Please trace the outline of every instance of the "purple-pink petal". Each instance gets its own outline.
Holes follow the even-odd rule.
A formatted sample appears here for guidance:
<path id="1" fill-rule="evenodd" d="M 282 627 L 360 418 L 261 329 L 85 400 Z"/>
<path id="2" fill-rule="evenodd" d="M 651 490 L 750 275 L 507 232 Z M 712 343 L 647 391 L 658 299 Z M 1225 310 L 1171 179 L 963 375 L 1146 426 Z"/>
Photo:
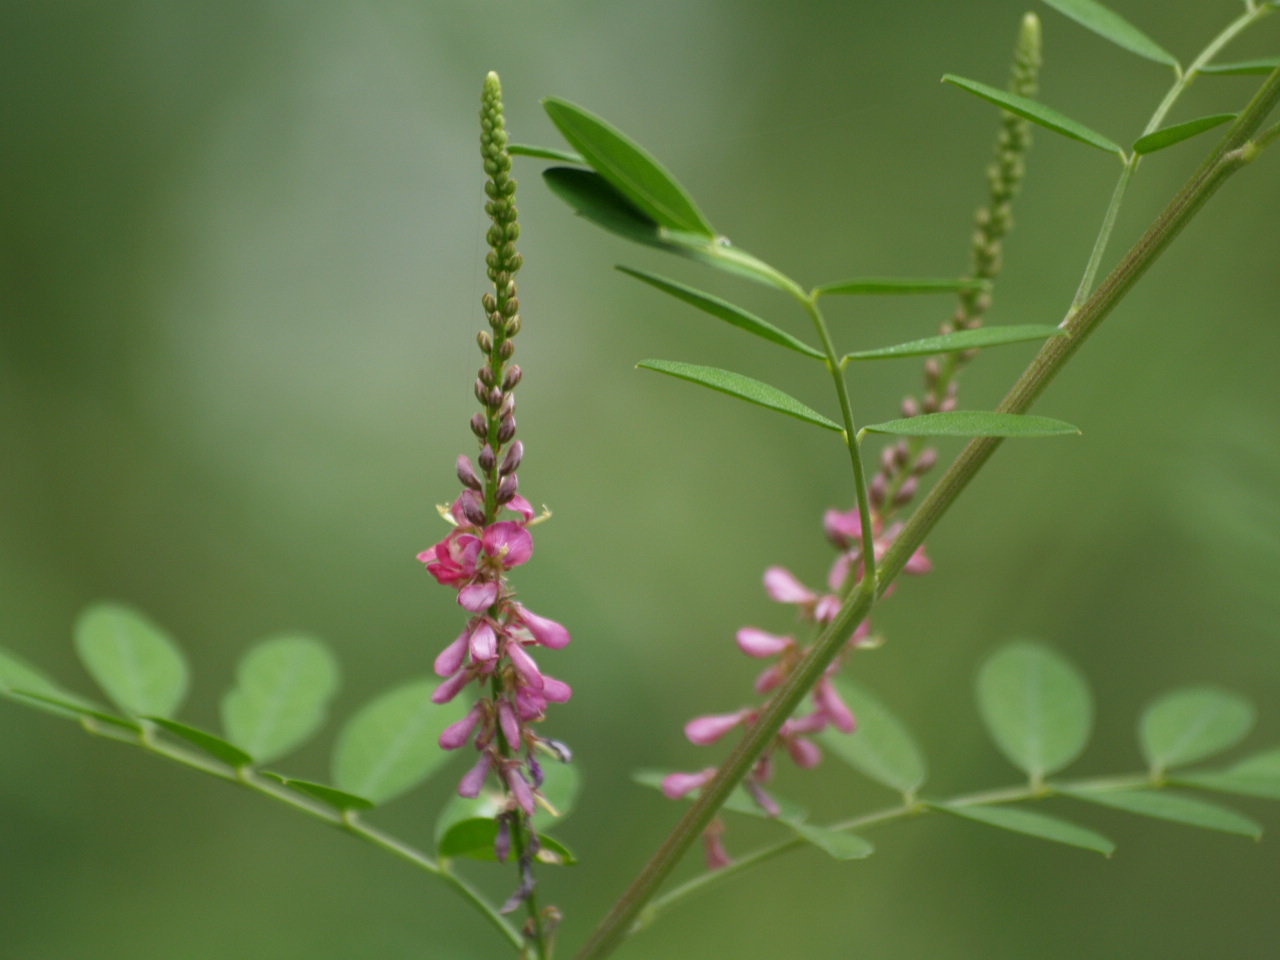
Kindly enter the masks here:
<path id="1" fill-rule="evenodd" d="M 517 672 L 524 681 L 535 689 L 541 691 L 544 685 L 544 679 L 538 668 L 536 663 L 527 653 L 519 642 L 509 641 L 506 645 L 506 652 Z"/>
<path id="2" fill-rule="evenodd" d="M 463 608 L 476 613 L 482 613 L 488 610 L 496 602 L 499 591 L 497 582 L 489 581 L 466 585 L 459 591 L 458 602 Z"/>
<path id="3" fill-rule="evenodd" d="M 504 567 L 509 569 L 527 562 L 531 557 L 533 550 L 533 538 L 521 523 L 509 521 L 503 521 L 488 526 L 484 532 L 484 550 L 490 556 L 500 559 Z"/>
<path id="4" fill-rule="evenodd" d="M 754 685 L 754 689 L 757 694 L 764 694 L 776 688 L 783 680 L 785 675 L 778 665 L 774 665 L 765 669 L 757 678 Z"/>
<path id="5" fill-rule="evenodd" d="M 504 699 L 498 702 L 497 711 L 503 734 L 509 748 L 516 750 L 520 749 L 522 742 L 520 726 L 509 702 Z"/>
<path id="6" fill-rule="evenodd" d="M 856 728 L 856 722 L 852 713 L 828 680 L 822 679 L 814 688 L 814 700 L 819 709 L 838 730 L 845 733 L 853 733 Z"/>
<path id="7" fill-rule="evenodd" d="M 816 595 L 801 583 L 785 567 L 773 566 L 766 570 L 763 580 L 766 591 L 773 600 L 783 603 L 802 604 L 812 603 L 816 599 Z"/>
<path id="8" fill-rule="evenodd" d="M 829 539 L 838 547 L 845 549 L 853 542 L 857 541 L 861 535 L 861 520 L 859 512 L 856 508 L 846 512 L 842 512 L 835 510 L 826 511 L 823 518 L 824 529 Z"/>
<path id="9" fill-rule="evenodd" d="M 825 624 L 831 622 L 839 612 L 841 605 L 840 597 L 830 594 L 819 597 L 814 609 L 814 618 L 818 624 Z"/>
<path id="10" fill-rule="evenodd" d="M 764 658 L 778 655 L 795 644 L 791 637 L 774 635 L 755 628 L 745 627 L 737 631 L 736 639 L 737 645 L 746 655 L 757 658 Z"/>
<path id="11" fill-rule="evenodd" d="M 834 562 L 829 572 L 827 581 L 829 589 L 834 592 L 838 592 L 842 590 L 849 578 L 854 560 L 861 558 L 849 553 L 841 553 Z"/>
<path id="12" fill-rule="evenodd" d="M 484 619 L 477 619 L 470 635 L 470 647 L 471 655 L 474 661 L 488 661 L 494 659 L 497 655 L 497 636 L 490 622 Z"/>
<path id="13" fill-rule="evenodd" d="M 535 811 L 535 803 L 531 788 L 520 771 L 514 768 L 510 768 L 505 771 L 505 779 L 512 793 L 520 807 L 526 815 L 532 816 Z"/>
<path id="14" fill-rule="evenodd" d="M 439 654 L 434 663 L 434 671 L 438 676 L 447 677 L 454 675 L 462 666 L 465 661 L 468 647 L 468 631 L 464 630 L 460 635 Z"/>
<path id="15" fill-rule="evenodd" d="M 793 762 L 802 769 L 808 769 L 817 765 L 822 760 L 822 754 L 818 746 L 811 741 L 803 738 L 791 738 L 786 743 L 786 748 Z"/>
<path id="16" fill-rule="evenodd" d="M 457 674 L 441 683 L 436 689 L 431 698 L 432 702 L 439 705 L 452 701 L 462 689 L 466 687 L 471 680 L 470 670 L 460 670 Z"/>
<path id="17" fill-rule="evenodd" d="M 515 700 L 517 713 L 523 722 L 533 722 L 539 720 L 545 713 L 547 701 L 538 690 L 528 686 L 519 686 L 516 692 Z"/>
<path id="18" fill-rule="evenodd" d="M 477 798 L 483 787 L 490 768 L 490 758 L 488 753 L 483 753 L 475 766 L 462 778 L 457 791 L 460 796 L 471 799 Z"/>
<path id="19" fill-rule="evenodd" d="M 477 703 L 462 719 L 449 726 L 440 736 L 439 744 L 442 749 L 449 750 L 458 749 L 466 744 L 483 716 L 483 707 L 482 703 Z"/>
<path id="20" fill-rule="evenodd" d="M 745 715 L 744 710 L 732 714 L 710 715 L 696 718 L 687 723 L 684 729 L 687 739 L 696 745 L 708 745 L 717 741 L 743 722 Z"/>
<path id="21" fill-rule="evenodd" d="M 691 792 L 699 789 L 716 775 L 716 768 L 712 767 L 696 773 L 672 773 L 663 779 L 661 788 L 664 795 L 669 799 L 679 799 Z"/>
<path id="22" fill-rule="evenodd" d="M 567 683 L 547 675 L 542 675 L 543 682 L 542 695 L 547 702 L 561 703 L 568 702 L 572 695 L 571 687 Z"/>
<path id="23" fill-rule="evenodd" d="M 506 505 L 506 508 L 517 513 L 523 518 L 525 522 L 532 520 L 535 515 L 535 511 L 529 501 L 517 493 Z"/>
<path id="24" fill-rule="evenodd" d="M 923 545 L 916 550 L 905 564 L 903 569 L 905 573 L 920 575 L 928 573 L 932 570 L 932 562 L 925 552 L 925 548 Z"/>
<path id="25" fill-rule="evenodd" d="M 522 606 L 517 605 L 517 613 L 519 618 L 536 642 L 549 649 L 560 649 L 566 646 L 570 641 L 570 635 L 568 630 L 560 624 L 552 620 L 534 614 Z"/>

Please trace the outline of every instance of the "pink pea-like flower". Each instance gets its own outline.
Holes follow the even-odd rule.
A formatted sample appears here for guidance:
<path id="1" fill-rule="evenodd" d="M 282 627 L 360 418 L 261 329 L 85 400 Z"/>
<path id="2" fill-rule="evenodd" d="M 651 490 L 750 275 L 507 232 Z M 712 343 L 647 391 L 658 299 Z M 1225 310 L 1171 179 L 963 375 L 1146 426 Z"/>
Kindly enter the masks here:
<path id="1" fill-rule="evenodd" d="M 802 738 L 794 738 L 786 741 L 785 746 L 790 757 L 797 766 L 803 769 L 808 769 L 817 765 L 822 759 L 821 750 L 812 741 Z"/>
<path id="2" fill-rule="evenodd" d="M 437 657 L 434 663 L 434 670 L 437 675 L 443 677 L 453 676 L 462 666 L 466 659 L 469 643 L 470 629 L 462 631 L 459 637 L 446 647 Z"/>
<path id="3" fill-rule="evenodd" d="M 831 682 L 824 677 L 815 687 L 813 693 L 814 700 L 820 710 L 831 723 L 835 727 L 843 733 L 853 733 L 856 728 L 856 721 L 851 711 L 836 691 Z"/>
<path id="4" fill-rule="evenodd" d="M 460 796 L 471 799 L 478 797 L 487 777 L 491 763 L 489 753 L 483 752 L 476 764 L 461 780 L 457 791 Z"/>
<path id="5" fill-rule="evenodd" d="M 730 714 L 712 715 L 695 718 L 685 725 L 685 733 L 688 740 L 695 745 L 708 745 L 719 740 L 736 727 L 742 724 L 747 714 L 746 710 Z"/>
<path id="6" fill-rule="evenodd" d="M 491 581 L 485 581 L 464 586 L 459 590 L 458 602 L 463 608 L 475 613 L 481 613 L 487 611 L 497 600 L 499 593 L 499 586 L 497 582 Z"/>
<path id="7" fill-rule="evenodd" d="M 443 540 L 417 556 L 425 564 L 428 570 L 437 581 L 444 585 L 453 585 L 475 575 L 482 544 L 480 539 L 474 535 L 456 530 Z"/>
<path id="8" fill-rule="evenodd" d="M 457 749 L 465 745 L 469 740 L 476 727 L 483 717 L 484 711 L 482 704 L 477 703 L 462 719 L 449 726 L 441 735 L 439 739 L 439 744 L 442 749 L 449 750 Z"/>
<path id="9" fill-rule="evenodd" d="M 570 638 L 569 631 L 559 623 L 534 614 L 519 604 L 514 604 L 517 617 L 537 643 L 549 649 L 560 649 L 568 645 Z"/>
<path id="10" fill-rule="evenodd" d="M 773 635 L 754 628 L 744 627 L 737 632 L 736 639 L 737 645 L 746 655 L 756 658 L 765 658 L 778 655 L 795 645 L 795 641 L 790 637 Z"/>
<path id="11" fill-rule="evenodd" d="M 475 662 L 493 660 L 497 655 L 497 636 L 493 627 L 488 620 L 478 619 L 471 631 L 469 641 L 471 656 Z"/>
<path id="12" fill-rule="evenodd" d="M 717 771 L 713 766 L 697 773 L 672 773 L 663 779 L 661 788 L 664 795 L 671 800 L 679 799 L 692 792 L 701 788 L 714 777 Z"/>
<path id="13" fill-rule="evenodd" d="M 533 550 L 533 538 L 522 524 L 510 521 L 503 521 L 491 525 L 485 529 L 483 539 L 484 550 L 487 555 L 499 560 L 504 568 L 509 569 L 527 562 L 531 557 Z"/>
<path id="14" fill-rule="evenodd" d="M 786 568 L 774 566 L 767 569 L 764 575 L 764 586 L 769 596 L 777 602 L 803 605 L 813 603 L 817 598 L 815 594 L 801 583 Z"/>

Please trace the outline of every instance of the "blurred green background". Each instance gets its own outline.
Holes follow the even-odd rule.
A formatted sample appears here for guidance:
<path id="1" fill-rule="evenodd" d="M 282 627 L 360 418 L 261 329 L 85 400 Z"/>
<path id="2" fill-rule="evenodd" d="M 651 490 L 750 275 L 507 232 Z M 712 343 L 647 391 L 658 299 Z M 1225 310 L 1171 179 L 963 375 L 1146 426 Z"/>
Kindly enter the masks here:
<path id="1" fill-rule="evenodd" d="M 387 685 L 422 673 L 460 624 L 460 610 L 412 558 L 444 532 L 433 506 L 454 495 L 453 457 L 469 448 L 483 233 L 476 116 L 484 72 L 500 71 L 514 140 L 560 145 L 537 100 L 554 93 L 600 112 L 661 156 L 732 240 L 809 284 L 858 275 L 960 274 L 997 119 L 993 109 L 937 81 L 947 71 L 1002 85 L 1022 2 L 479 0 L 464 2 L 8 2 L 0 6 L 0 642 L 89 694 L 69 641 L 76 612 L 104 597 L 141 606 L 184 643 L 197 677 L 185 720 L 212 725 L 238 656 L 257 638 L 299 628 L 328 640 L 346 667 L 339 719 Z M 1170 686 L 1207 681 L 1243 691 L 1263 707 L 1255 749 L 1280 741 L 1280 377 L 1277 157 L 1269 156 L 1230 183 L 1075 361 L 1037 410 L 1081 425 L 1084 438 L 1006 448 L 928 542 L 937 572 L 905 583 L 876 619 L 891 642 L 846 668 L 907 716 L 930 754 L 938 794 L 1015 781 L 982 732 L 969 687 L 981 658 L 1011 636 L 1043 637 L 1080 664 L 1096 684 L 1100 736 L 1074 770 L 1086 775 L 1136 769 L 1133 723 L 1144 702 Z M 589 785 L 578 812 L 559 832 L 587 863 L 545 876 L 546 896 L 565 910 L 564 947 L 576 946 L 676 818 L 676 806 L 626 780 L 636 766 L 699 767 L 721 754 L 682 741 L 687 717 L 746 704 L 755 667 L 732 646 L 739 625 L 786 630 L 790 614 L 764 599 L 759 574 L 776 562 L 817 583 L 829 561 L 820 514 L 851 503 L 841 451 L 826 433 L 631 368 L 642 357 L 684 358 L 766 377 L 824 411 L 832 404 L 806 363 L 679 307 L 610 269 L 617 261 L 661 271 L 727 295 L 800 334 L 804 318 L 779 296 L 619 242 L 574 219 L 541 188 L 536 161 L 520 160 L 523 492 L 556 511 L 516 583 L 532 608 L 572 627 L 574 645 L 543 660 L 577 690 L 546 726 L 574 746 Z M 249 796 L 0 701 L 0 955 L 8 960 L 470 958 L 506 956 L 491 933 L 440 886 L 365 847 Z M 1120 842 L 1114 860 L 932 818 L 875 833 L 879 853 L 852 865 L 796 854 L 686 906 L 618 953 L 627 958 L 1254 958 L 1274 955 L 1280 848 L 1089 809 L 1075 815 Z M 992 322 L 1055 323 L 1070 299 L 1118 170 L 1114 158 L 1040 133 Z M 1044 100 L 1117 140 L 1130 142 L 1167 86 L 1168 75 L 1045 9 Z M 835 336 L 848 350 L 932 333 L 949 300 L 833 302 Z M 1116 8 L 1187 59 L 1242 5 L 1116 0 Z M 786 769 L 779 789 L 834 817 L 890 802 L 891 796 L 832 761 L 803 778 Z M 1187 176 L 1208 140 L 1146 162 L 1119 225 L 1113 259 Z M 889 418 L 919 373 L 911 362 L 858 370 L 853 397 L 862 420 Z M 459 767 L 373 818 L 422 843 Z M 966 376 L 966 406 L 992 405 L 1030 353 L 1013 346 L 987 355 Z M 1240 108 L 1258 80 L 1210 77 L 1196 83 L 1171 120 Z M 329 734 L 281 765 L 294 776 L 324 778 Z M 1279 16 L 1230 49 L 1231 59 L 1277 53 Z M 747 849 L 762 829 L 733 824 L 730 849 Z M 480 867 L 481 881 L 504 897 L 511 877 Z M 1274 829 L 1276 810 L 1240 802 Z"/>

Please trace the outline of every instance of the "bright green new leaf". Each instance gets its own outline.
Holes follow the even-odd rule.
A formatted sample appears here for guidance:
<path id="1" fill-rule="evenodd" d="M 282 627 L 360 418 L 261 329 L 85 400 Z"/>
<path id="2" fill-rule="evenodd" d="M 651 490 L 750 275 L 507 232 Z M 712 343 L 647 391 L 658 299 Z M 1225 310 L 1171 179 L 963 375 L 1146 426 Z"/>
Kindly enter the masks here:
<path id="1" fill-rule="evenodd" d="M 1225 113 L 1200 118 L 1161 129 L 1142 137 L 1133 144 L 1133 152 L 1139 155 L 1146 155 L 1167 148 L 1234 119 L 1239 115 L 1232 113 Z"/>
<path id="2" fill-rule="evenodd" d="M 5 694 L 13 700 L 63 716 L 69 716 L 82 721 L 89 720 L 104 724 L 117 730 L 127 731 L 131 734 L 140 734 L 143 728 L 137 723 L 100 710 L 77 696 L 63 693 L 47 694 L 30 693 L 14 689 Z"/>
<path id="3" fill-rule="evenodd" d="M 801 823 L 790 823 L 790 827 L 799 837 L 836 859 L 844 861 L 865 858 L 875 851 L 873 845 L 862 837 L 849 833 Z"/>
<path id="4" fill-rule="evenodd" d="M 941 413 L 926 414 L 865 426 L 861 431 L 913 437 L 986 437 L 1026 438 L 1071 435 L 1078 435 L 1081 430 L 1064 422 L 1044 417 L 980 411 L 953 411 Z"/>
<path id="5" fill-rule="evenodd" d="M 554 98 L 543 100 L 543 107 L 562 134 L 590 166 L 618 190 L 635 206 L 660 225 L 674 230 L 714 237 L 716 233 L 685 191 L 655 159 L 620 132 L 598 117 L 568 102 Z"/>
<path id="6" fill-rule="evenodd" d="M 496 861 L 495 845 L 498 829 L 497 822 L 491 818 L 474 818 L 455 822 L 447 831 L 438 843 L 438 853 L 441 858 L 465 857 L 485 861 Z M 560 842 L 544 834 L 539 834 L 540 850 L 535 859 L 542 863 L 569 866 L 577 863 L 576 857 Z"/>
<path id="7" fill-rule="evenodd" d="M 807 810 L 792 801 L 771 795 L 781 810 L 777 818 L 770 817 L 741 786 L 731 792 L 722 809 L 758 818 L 779 820 L 790 825 L 803 822 L 808 816 Z M 632 772 L 633 782 L 661 791 L 663 780 L 669 775 L 670 771 L 643 769 Z M 687 796 L 686 799 L 692 799 L 696 792 Z"/>
<path id="8" fill-rule="evenodd" d="M 572 152 L 523 144 L 508 144 L 507 153 L 512 156 L 524 156 L 582 165 L 587 163 L 581 155 Z"/>
<path id="9" fill-rule="evenodd" d="M 167 635 L 141 614 L 124 606 L 100 605 L 88 609 L 78 620 L 75 631 L 75 646 L 82 663 L 112 701 L 128 715 L 171 717 L 185 698 L 188 681 L 187 667 L 183 655 Z"/>
<path id="10" fill-rule="evenodd" d="M 905 726 L 881 701 L 861 687 L 843 678 L 836 678 L 833 682 L 841 697 L 851 709 L 857 721 L 857 729 L 849 735 L 830 728 L 819 735 L 819 739 L 839 757 L 870 778 L 907 796 L 913 796 L 925 782 L 927 774 L 926 762 L 921 750 Z"/>
<path id="11" fill-rule="evenodd" d="M 53 714 L 72 719 L 78 719 L 83 709 L 95 709 L 94 705 L 64 690 L 44 673 L 9 651 L 0 648 L 0 695 L 8 696 L 16 692 L 48 698 L 67 703 L 68 707 L 28 696 L 21 699 L 10 698 Z"/>
<path id="12" fill-rule="evenodd" d="M 1268 75 L 1280 67 L 1280 57 L 1230 63 L 1206 65 L 1198 69 L 1197 73 L 1216 75 Z"/>
<path id="13" fill-rule="evenodd" d="M 451 756 L 439 747 L 438 738 L 445 728 L 463 717 L 470 706 L 460 697 L 445 705 L 432 704 L 431 697 L 439 683 L 434 678 L 411 681 L 382 694 L 357 713 L 345 726 L 338 738 L 333 759 L 333 780 L 340 790 L 382 804 L 421 783 Z"/>
<path id="14" fill-rule="evenodd" d="M 1071 763 L 1083 750 L 1091 733 L 1093 714 L 1092 698 L 1087 683 L 1075 666 L 1055 651 L 1038 643 L 1016 642 L 1002 648 L 986 661 L 977 678 L 978 704 L 987 729 L 1003 754 L 1017 767 L 1037 781 Z"/>
<path id="15" fill-rule="evenodd" d="M 930 337 L 882 348 L 851 353 L 844 357 L 844 361 L 859 361 L 924 356 L 1031 341 L 1038 341 L 1065 335 L 1065 331 L 1057 327 L 1040 325 L 982 327 Z"/>
<path id="16" fill-rule="evenodd" d="M 746 401 L 837 432 L 843 431 L 840 426 L 776 388 L 757 380 L 726 370 L 674 361 L 646 360 L 637 364 L 638 368 L 651 370 L 691 382 Z"/>
<path id="17" fill-rule="evenodd" d="M 140 718 L 150 721 L 171 734 L 200 749 L 234 768 L 252 766 L 254 758 L 230 743 L 212 734 L 179 722 L 156 716 Z"/>
<path id="18" fill-rule="evenodd" d="M 237 670 L 237 686 L 224 697 L 221 706 L 222 723 L 229 740 L 248 753 L 259 763 L 267 763 L 287 753 L 307 740 L 323 725 L 330 700 L 339 686 L 339 669 L 336 660 L 322 643 L 305 636 L 287 636 L 269 640 L 253 648 L 242 660 Z"/>
<path id="19" fill-rule="evenodd" d="M 1180 65 L 1177 59 L 1157 44 L 1151 38 L 1114 12 L 1094 0 L 1044 0 L 1047 4 L 1085 27 L 1115 44 L 1140 56 L 1178 69 Z"/>
<path id="20" fill-rule="evenodd" d="M 1208 687 L 1176 690 L 1161 697 L 1146 710 L 1141 719 L 1139 732 L 1143 753 L 1153 771 L 1160 773 L 1169 768 L 1188 764 L 1227 750 L 1241 740 L 1253 726 L 1255 715 L 1253 704 L 1237 694 Z"/>
<path id="21" fill-rule="evenodd" d="M 1039 102 L 974 81 L 949 74 L 944 76 L 943 80 L 987 100 L 1016 115 L 1062 135 L 1115 155 L 1126 160 L 1125 151 L 1116 143 Z"/>
<path id="22" fill-rule="evenodd" d="M 1186 825 L 1230 833 L 1259 839 L 1262 834 L 1262 827 L 1254 821 L 1232 810 L 1200 800 L 1180 795 L 1149 790 L 1103 791 L 1063 790 L 1064 795 L 1131 813 L 1181 823 Z"/>
<path id="23" fill-rule="evenodd" d="M 857 278 L 818 286 L 815 291 L 820 295 L 921 295 L 951 293 L 965 291 L 979 291 L 990 289 L 990 281 L 974 279 L 950 279 L 908 278 L 904 279 L 884 278 Z"/>
<path id="24" fill-rule="evenodd" d="M 995 827 L 1039 838 L 1095 851 L 1109 857 L 1114 852 L 1115 844 L 1105 837 L 1093 831 L 1054 817 L 1022 809 L 1000 806 L 930 804 L 931 808 Z"/>
<path id="25" fill-rule="evenodd" d="M 823 359 L 823 353 L 773 325 L 728 302 L 690 287 L 653 274 L 625 267 L 619 265 L 618 270 L 732 325 L 776 344 L 817 359 Z"/>
<path id="26" fill-rule="evenodd" d="M 291 789 L 342 811 L 352 810 L 357 811 L 374 808 L 375 803 L 368 799 L 322 784 L 309 781 L 285 778 L 281 778 L 284 785 Z"/>

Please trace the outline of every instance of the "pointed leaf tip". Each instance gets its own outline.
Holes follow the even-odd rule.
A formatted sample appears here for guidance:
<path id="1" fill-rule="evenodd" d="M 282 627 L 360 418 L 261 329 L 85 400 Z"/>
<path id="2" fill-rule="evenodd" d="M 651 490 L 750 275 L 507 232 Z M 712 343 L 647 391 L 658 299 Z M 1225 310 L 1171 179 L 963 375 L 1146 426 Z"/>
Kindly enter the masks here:
<path id="1" fill-rule="evenodd" d="M 863 361 L 924 356 L 1042 340 L 1065 335 L 1065 331 L 1058 327 L 1037 325 L 981 327 L 930 337 L 882 348 L 851 353 L 842 358 L 847 361 Z"/>
<path id="2" fill-rule="evenodd" d="M 912 437 L 952 437 L 969 438 L 978 437 L 1033 438 L 1055 436 L 1079 435 L 1081 431 L 1071 424 L 1045 417 L 978 411 L 953 411 L 944 413 L 926 414 L 865 426 L 862 431 Z"/>
<path id="3" fill-rule="evenodd" d="M 1148 36 L 1123 18 L 1095 0 L 1043 0 L 1046 4 L 1088 29 L 1120 47 L 1147 59 L 1180 69 L 1179 61 Z"/>
<path id="4" fill-rule="evenodd" d="M 1151 790 L 1126 790 L 1108 791 L 1062 790 L 1064 794 L 1077 799 L 1134 814 L 1257 839 L 1262 836 L 1262 827 L 1253 820 L 1225 807 L 1198 799 L 1168 792 Z"/>
<path id="5" fill-rule="evenodd" d="M 646 360 L 637 364 L 637 368 L 650 370 L 688 381 L 748 402 L 836 432 L 843 432 L 840 426 L 778 389 L 762 382 L 728 370 L 674 361 Z"/>
<path id="6" fill-rule="evenodd" d="M 1220 125 L 1235 119 L 1239 115 L 1232 113 L 1225 113 L 1200 118 L 1161 129 L 1142 137 L 1133 144 L 1133 151 L 1139 155 L 1146 155 L 1166 148 L 1191 138 Z"/>
<path id="7" fill-rule="evenodd" d="M 1026 810 L 1003 806 L 935 804 L 929 804 L 935 809 L 1002 829 L 1081 848 L 1095 851 L 1110 858 L 1115 849 L 1115 844 L 1103 835 L 1061 819 Z"/>
<path id="8" fill-rule="evenodd" d="M 1037 101 L 954 75 L 946 74 L 942 80 L 969 92 L 1023 118 L 1062 135 L 1115 155 L 1122 160 L 1127 159 L 1123 148 L 1111 140 Z"/>

